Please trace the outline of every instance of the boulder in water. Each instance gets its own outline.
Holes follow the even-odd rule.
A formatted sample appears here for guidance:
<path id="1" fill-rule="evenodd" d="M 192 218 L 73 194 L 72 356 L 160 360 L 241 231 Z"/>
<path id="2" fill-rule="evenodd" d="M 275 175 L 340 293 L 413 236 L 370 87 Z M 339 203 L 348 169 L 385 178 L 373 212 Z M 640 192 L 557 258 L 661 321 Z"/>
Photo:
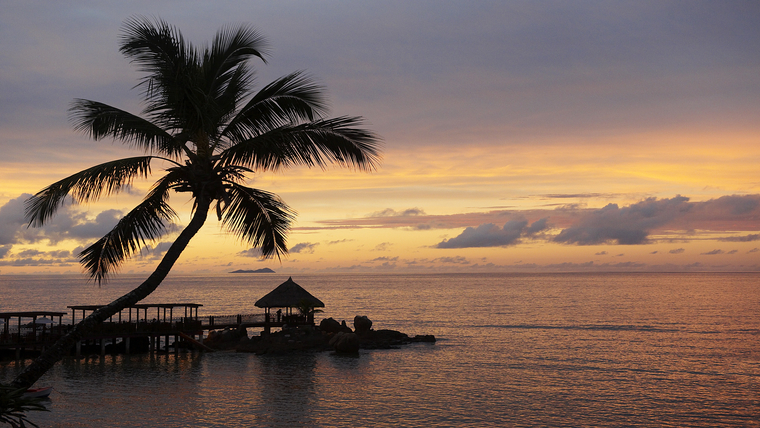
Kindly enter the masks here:
<path id="1" fill-rule="evenodd" d="M 327 333 L 336 333 L 341 331 L 341 324 L 337 321 L 331 317 L 330 318 L 322 319 L 319 326 L 320 330 Z"/>
<path id="2" fill-rule="evenodd" d="M 358 353 L 360 345 L 358 337 L 355 333 L 338 332 L 330 339 L 329 344 L 336 352 L 341 353 Z"/>
<path id="3" fill-rule="evenodd" d="M 216 330 L 210 331 L 208 336 L 204 341 L 204 345 L 217 349 L 232 349 L 239 343 L 244 340 L 248 339 L 247 330 L 244 328 L 225 328 L 223 331 Z"/>
<path id="4" fill-rule="evenodd" d="M 371 328 L 373 322 L 366 316 L 362 316 L 356 315 L 354 319 L 354 328 L 356 333 L 359 334 L 368 332 Z"/>

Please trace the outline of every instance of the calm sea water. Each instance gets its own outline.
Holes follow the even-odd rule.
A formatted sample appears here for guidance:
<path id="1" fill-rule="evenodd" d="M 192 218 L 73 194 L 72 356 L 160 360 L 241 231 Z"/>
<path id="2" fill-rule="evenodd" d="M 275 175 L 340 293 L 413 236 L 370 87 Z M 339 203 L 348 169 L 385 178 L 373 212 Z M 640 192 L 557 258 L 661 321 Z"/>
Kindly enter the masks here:
<path id="1" fill-rule="evenodd" d="M 293 279 L 326 303 L 324 315 L 349 322 L 358 314 L 370 316 L 376 328 L 398 329 L 409 334 L 434 334 L 439 340 L 434 344 L 415 344 L 394 350 L 362 351 L 358 358 L 322 353 L 259 356 L 233 353 L 128 356 L 63 360 L 38 383 L 55 386 L 48 413 L 32 413 L 32 420 L 44 427 L 215 427 L 302 426 L 306 427 L 557 426 L 760 426 L 760 274 L 583 274 L 299 275 Z M 252 303 L 288 278 L 280 274 L 209 277 L 172 276 L 146 301 L 157 303 L 191 302 L 204 304 L 200 316 L 257 312 Z M 132 288 L 141 278 L 121 277 L 101 289 L 77 277 L 25 276 L 0 276 L 0 310 L 66 310 L 66 305 L 104 303 Z M 10 381 L 21 365 L 0 362 L 0 381 Z"/>

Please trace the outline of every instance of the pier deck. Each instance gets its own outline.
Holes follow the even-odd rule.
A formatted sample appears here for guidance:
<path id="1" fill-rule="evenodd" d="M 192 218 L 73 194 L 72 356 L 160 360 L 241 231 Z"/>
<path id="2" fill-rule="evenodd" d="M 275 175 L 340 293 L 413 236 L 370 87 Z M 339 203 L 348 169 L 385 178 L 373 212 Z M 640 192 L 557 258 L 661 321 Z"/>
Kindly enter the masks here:
<path id="1" fill-rule="evenodd" d="M 308 324 L 308 318 L 296 315 L 276 316 L 270 313 L 198 316 L 198 308 L 203 305 L 192 303 L 173 303 L 169 304 L 141 304 L 126 308 L 98 326 L 78 343 L 74 352 L 78 357 L 83 350 L 91 353 L 94 348 L 105 354 L 110 341 L 111 353 L 123 348 L 127 354 L 132 350 L 141 351 L 146 345 L 151 352 L 172 347 L 177 352 L 184 336 L 201 343 L 209 331 L 228 328 L 263 328 L 267 330 L 288 325 Z M 23 356 L 40 352 L 71 330 L 75 323 L 101 306 L 93 305 L 67 306 L 72 310 L 70 320 L 63 321 L 66 312 L 36 311 L 14 312 L 0 312 L 0 354 L 12 354 L 17 360 Z"/>

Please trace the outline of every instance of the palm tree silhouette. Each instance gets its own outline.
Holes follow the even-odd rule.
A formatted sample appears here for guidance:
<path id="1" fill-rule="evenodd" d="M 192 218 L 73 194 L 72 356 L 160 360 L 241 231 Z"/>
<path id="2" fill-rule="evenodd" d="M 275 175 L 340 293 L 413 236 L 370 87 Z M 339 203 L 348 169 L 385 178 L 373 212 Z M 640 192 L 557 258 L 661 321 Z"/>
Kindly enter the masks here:
<path id="1" fill-rule="evenodd" d="M 167 251 L 155 270 L 141 285 L 108 305 L 95 311 L 23 371 L 12 383 L 18 387 L 29 387 L 61 358 L 92 327 L 147 296 L 157 288 L 193 237 L 206 221 L 209 210 L 213 208 L 219 220 L 227 230 L 252 246 L 260 248 L 264 257 L 280 257 L 287 253 L 286 236 L 295 214 L 277 195 L 243 185 L 252 172 L 280 170 L 295 165 L 324 167 L 332 163 L 365 171 L 374 169 L 379 163 L 379 140 L 373 133 L 357 127 L 363 123 L 359 117 L 325 118 L 326 106 L 321 88 L 299 71 L 276 80 L 254 94 L 252 90 L 253 72 L 247 63 L 255 56 L 265 62 L 264 39 L 249 26 L 226 27 L 217 32 L 210 46 L 200 49 L 186 42 L 179 30 L 162 20 L 134 17 L 125 22 L 119 50 L 146 74 L 136 87 L 142 88 L 145 104 L 141 117 L 96 101 L 76 99 L 70 110 L 75 128 L 96 140 L 110 137 L 141 149 L 146 155 L 107 162 L 82 171 L 48 186 L 27 201 L 26 217 L 31 227 L 44 225 L 69 196 L 80 204 L 125 190 L 135 179 L 149 177 L 152 162 L 160 162 L 168 166 L 139 205 L 122 217 L 111 231 L 80 253 L 80 261 L 92 279 L 100 283 L 134 253 L 162 236 L 178 214 L 169 206 L 170 191 L 191 193 L 193 203 L 191 219 Z"/>

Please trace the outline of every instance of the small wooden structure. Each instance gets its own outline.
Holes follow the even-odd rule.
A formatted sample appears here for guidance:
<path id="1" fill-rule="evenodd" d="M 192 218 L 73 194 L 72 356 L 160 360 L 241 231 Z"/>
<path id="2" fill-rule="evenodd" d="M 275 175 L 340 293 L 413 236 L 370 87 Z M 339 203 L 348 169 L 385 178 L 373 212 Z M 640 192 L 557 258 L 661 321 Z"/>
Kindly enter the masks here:
<path id="1" fill-rule="evenodd" d="M 217 329 L 263 327 L 268 334 L 272 327 L 314 325 L 314 308 L 325 307 L 324 303 L 294 282 L 291 277 L 288 280 L 257 301 L 254 306 L 266 309 L 264 314 L 209 315 L 199 316 L 198 309 L 204 305 L 193 303 L 134 304 L 115 314 L 104 322 L 97 325 L 75 344 L 76 357 L 81 356 L 83 351 L 105 355 L 107 346 L 111 347 L 111 352 L 154 352 L 174 346 L 175 354 L 182 345 L 180 338 L 196 346 L 207 349 L 203 344 L 204 332 Z M 99 309 L 102 305 L 70 305 L 71 315 L 70 324 L 62 324 L 66 312 L 37 311 L 15 312 L 0 312 L 0 358 L 14 352 L 17 360 L 24 354 L 40 352 L 68 332 L 91 312 Z M 304 313 L 296 309 L 304 307 L 308 310 Z"/>
<path id="2" fill-rule="evenodd" d="M 45 344 L 58 339 L 64 332 L 62 321 L 65 312 L 45 311 L 18 311 L 14 312 L 0 312 L 0 348 L 15 349 L 17 360 L 23 350 L 31 350 L 44 349 Z"/>
<path id="3" fill-rule="evenodd" d="M 168 348 L 170 341 L 170 337 L 174 337 L 174 349 L 178 351 L 176 344 L 180 342 L 180 334 L 184 334 L 194 339 L 196 335 L 202 339 L 203 326 L 198 316 L 198 309 L 203 304 L 189 303 L 163 303 L 159 304 L 136 304 L 125 308 L 102 323 L 97 325 L 85 338 L 85 342 L 93 341 L 100 344 L 101 354 L 105 353 L 106 342 L 110 340 L 113 346 L 117 344 L 117 339 L 121 339 L 127 353 L 130 353 L 131 338 L 147 338 L 151 352 L 160 347 L 162 337 L 164 341 L 164 347 Z M 99 309 L 102 305 L 72 305 L 67 307 L 72 310 L 72 325 L 76 324 L 77 314 L 81 312 L 81 319 L 85 318 L 89 312 Z M 76 355 L 80 355 L 82 340 L 76 343 Z"/>
<path id="4" fill-rule="evenodd" d="M 137 304 L 128 307 L 113 316 L 109 318 L 109 322 L 150 322 L 166 322 L 189 321 L 198 319 L 198 309 L 203 304 L 189 303 L 171 303 L 169 304 Z M 76 324 L 77 316 L 77 311 L 81 311 L 82 319 L 86 317 L 87 311 L 93 312 L 103 306 L 99 305 L 73 305 L 67 307 L 72 310 L 72 324 Z M 175 318 L 174 313 L 174 308 L 179 308 L 184 310 L 184 315 L 180 318 Z M 153 314 L 152 309 L 156 310 L 154 319 L 149 320 L 149 316 Z M 124 310 L 128 313 L 123 314 Z M 133 319 L 133 310 L 135 316 Z M 143 311 L 141 320 L 141 311 Z M 115 321 L 114 317 L 118 318 Z"/>
<path id="5" fill-rule="evenodd" d="M 301 314 L 300 311 L 294 314 L 292 309 L 301 307 L 305 304 L 311 308 L 316 308 L 325 307 L 324 303 L 320 300 L 312 295 L 289 277 L 287 281 L 283 283 L 257 301 L 254 306 L 265 309 L 265 331 L 269 334 L 271 325 L 285 325 L 314 324 L 314 318 L 313 313 L 306 315 Z M 271 312 L 272 308 L 278 309 L 274 317 Z M 281 312 L 284 308 L 285 312 Z"/>

